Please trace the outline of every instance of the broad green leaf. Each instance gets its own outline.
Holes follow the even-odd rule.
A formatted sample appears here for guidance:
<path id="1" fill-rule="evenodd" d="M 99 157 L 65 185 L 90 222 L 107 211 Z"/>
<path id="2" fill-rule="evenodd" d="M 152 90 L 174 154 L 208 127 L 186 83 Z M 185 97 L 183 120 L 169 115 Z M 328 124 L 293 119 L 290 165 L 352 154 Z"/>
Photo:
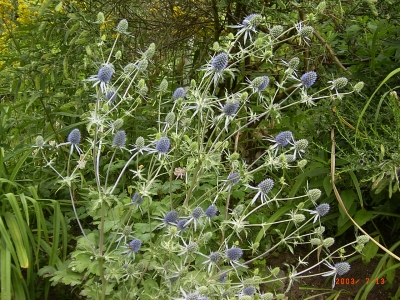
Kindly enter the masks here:
<path id="1" fill-rule="evenodd" d="M 363 250 L 363 260 L 365 263 L 369 263 L 371 259 L 375 257 L 379 249 L 379 248 L 376 244 L 371 241 L 369 241 L 365 246 Z M 378 236 L 374 238 L 378 243 L 379 241 L 379 236 Z"/>

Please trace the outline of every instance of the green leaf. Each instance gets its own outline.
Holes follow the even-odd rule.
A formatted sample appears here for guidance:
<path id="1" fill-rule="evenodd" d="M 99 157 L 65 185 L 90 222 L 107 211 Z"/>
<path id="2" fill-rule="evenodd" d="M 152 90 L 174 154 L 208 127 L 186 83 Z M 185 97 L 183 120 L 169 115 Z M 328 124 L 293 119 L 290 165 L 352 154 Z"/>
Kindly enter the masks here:
<path id="1" fill-rule="evenodd" d="M 379 249 L 379 248 L 376 244 L 371 241 L 369 241 L 365 246 L 363 250 L 363 260 L 365 263 L 369 263 L 371 259 L 375 257 Z M 379 241 L 379 236 L 378 236 L 374 238 L 378 243 Z"/>
<path id="2" fill-rule="evenodd" d="M 364 210 L 360 210 L 358 211 L 357 211 L 354 217 L 354 219 L 358 225 L 362 226 L 369 221 L 372 220 L 373 214 L 371 211 Z"/>

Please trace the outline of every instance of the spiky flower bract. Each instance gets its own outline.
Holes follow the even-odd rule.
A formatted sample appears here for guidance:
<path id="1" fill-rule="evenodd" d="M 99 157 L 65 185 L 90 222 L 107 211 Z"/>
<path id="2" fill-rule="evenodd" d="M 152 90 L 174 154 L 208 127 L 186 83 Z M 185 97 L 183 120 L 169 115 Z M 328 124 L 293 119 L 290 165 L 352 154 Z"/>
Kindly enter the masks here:
<path id="1" fill-rule="evenodd" d="M 256 28 L 262 22 L 263 18 L 260 14 L 251 14 L 249 15 L 243 19 L 242 24 L 230 26 L 228 27 L 237 28 L 241 29 L 237 32 L 236 36 L 240 36 L 243 32 L 244 34 L 244 43 L 246 43 L 247 39 L 248 36 L 252 42 L 251 32 L 257 33 Z"/>
<path id="2" fill-rule="evenodd" d="M 307 88 L 311 87 L 316 81 L 317 79 L 317 73 L 315 71 L 311 71 L 304 74 L 300 77 L 300 79 L 303 85 Z"/>

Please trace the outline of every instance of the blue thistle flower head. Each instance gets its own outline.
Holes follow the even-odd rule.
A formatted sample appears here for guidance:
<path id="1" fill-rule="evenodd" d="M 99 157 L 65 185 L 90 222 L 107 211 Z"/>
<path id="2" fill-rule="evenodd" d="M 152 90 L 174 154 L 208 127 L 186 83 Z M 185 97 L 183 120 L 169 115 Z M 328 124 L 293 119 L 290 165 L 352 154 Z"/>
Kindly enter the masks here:
<path id="1" fill-rule="evenodd" d="M 97 76 L 98 80 L 103 83 L 109 83 L 114 73 L 114 69 L 112 65 L 110 64 L 104 64 L 99 70 Z"/>
<path id="2" fill-rule="evenodd" d="M 244 288 L 242 292 L 244 296 L 245 295 L 252 296 L 256 293 L 256 288 L 254 286 L 250 286 L 245 288 Z"/>
<path id="3" fill-rule="evenodd" d="M 275 137 L 276 142 L 281 146 L 284 147 L 288 145 L 294 138 L 293 139 L 293 135 L 291 131 L 284 131 L 280 133 Z"/>
<path id="4" fill-rule="evenodd" d="M 229 175 L 227 180 L 229 184 L 237 184 L 240 180 L 240 173 L 236 172 L 234 173 L 233 173 Z"/>
<path id="5" fill-rule="evenodd" d="M 73 129 L 69 134 L 67 139 L 72 145 L 76 145 L 80 143 L 81 138 L 81 134 L 79 130 L 80 129 Z"/>
<path id="6" fill-rule="evenodd" d="M 216 206 L 215 205 L 211 205 L 206 209 L 205 214 L 207 217 L 212 218 L 216 216 L 218 212 L 218 210 Z"/>
<path id="7" fill-rule="evenodd" d="M 268 178 L 259 183 L 258 187 L 263 194 L 265 195 L 269 193 L 272 189 L 274 185 L 274 181 L 272 179 Z"/>
<path id="8" fill-rule="evenodd" d="M 173 98 L 176 99 L 182 98 L 183 100 L 185 97 L 186 93 L 183 87 L 179 87 L 174 91 L 173 96 Z"/>
<path id="9" fill-rule="evenodd" d="M 311 71 L 302 75 L 300 79 L 303 85 L 307 88 L 311 87 L 316 81 L 317 79 L 317 73 L 313 71 Z"/>
<path id="10" fill-rule="evenodd" d="M 252 84 L 253 89 L 259 92 L 263 91 L 268 87 L 270 80 L 268 76 L 263 76 L 255 78 L 251 82 L 251 86 Z"/>
<path id="11" fill-rule="evenodd" d="M 200 219 L 200 216 L 201 218 L 204 214 L 204 212 L 202 208 L 200 207 L 195 207 L 197 208 L 193 209 L 192 213 L 192 217 L 196 219 Z"/>
<path id="12" fill-rule="evenodd" d="M 219 252 L 211 252 L 209 256 L 209 258 L 211 262 L 216 263 L 222 258 L 222 254 Z"/>
<path id="13" fill-rule="evenodd" d="M 112 88 L 106 92 L 105 96 L 108 101 L 115 102 L 117 98 L 117 93 L 114 88 Z"/>
<path id="14" fill-rule="evenodd" d="M 182 231 L 188 228 L 187 220 L 186 219 L 182 219 L 177 222 L 177 226 L 178 230 Z"/>
<path id="15" fill-rule="evenodd" d="M 223 107 L 222 109 L 224 114 L 227 116 L 234 116 L 237 111 L 239 107 L 239 102 L 237 101 L 228 101 Z"/>
<path id="16" fill-rule="evenodd" d="M 139 205 L 143 202 L 144 197 L 139 194 L 140 193 L 135 193 L 132 197 L 131 202 L 136 204 Z"/>
<path id="17" fill-rule="evenodd" d="M 321 216 L 321 217 L 326 215 L 326 213 L 327 215 L 330 209 L 330 205 L 326 203 L 323 203 L 316 207 L 316 210 L 319 216 Z"/>
<path id="18" fill-rule="evenodd" d="M 142 244 L 141 240 L 137 239 L 132 240 L 129 244 L 129 248 L 136 253 L 140 250 Z"/>
<path id="19" fill-rule="evenodd" d="M 242 25 L 249 26 L 253 27 L 253 28 L 259 25 L 262 21 L 262 16 L 259 14 L 251 14 L 244 18 L 243 22 L 242 20 Z"/>
<path id="20" fill-rule="evenodd" d="M 235 261 L 239 260 L 242 256 L 243 254 L 243 250 L 237 247 L 233 247 L 231 248 L 226 250 L 226 256 L 227 256 L 229 260 Z"/>
<path id="21" fill-rule="evenodd" d="M 112 144 L 115 147 L 120 148 L 124 147 L 126 140 L 126 134 L 124 130 L 119 130 L 115 135 Z"/>
<path id="22" fill-rule="evenodd" d="M 346 262 L 341 262 L 339 263 L 338 263 L 334 265 L 337 271 L 337 273 L 340 277 L 341 276 L 347 273 L 348 271 L 349 273 L 350 268 L 350 264 Z"/>
<path id="23" fill-rule="evenodd" d="M 218 72 L 222 72 L 227 67 L 229 58 L 227 54 L 223 52 L 222 52 L 218 54 L 212 59 L 211 64 L 212 68 Z"/>
<path id="24" fill-rule="evenodd" d="M 178 220 L 178 215 L 177 211 L 173 210 L 170 211 L 166 214 L 164 218 L 164 222 L 169 225 L 170 224 L 176 224 Z"/>
<path id="25" fill-rule="evenodd" d="M 170 141 L 168 137 L 161 137 L 157 142 L 155 147 L 157 151 L 158 152 L 164 154 L 168 153 L 170 146 Z"/>

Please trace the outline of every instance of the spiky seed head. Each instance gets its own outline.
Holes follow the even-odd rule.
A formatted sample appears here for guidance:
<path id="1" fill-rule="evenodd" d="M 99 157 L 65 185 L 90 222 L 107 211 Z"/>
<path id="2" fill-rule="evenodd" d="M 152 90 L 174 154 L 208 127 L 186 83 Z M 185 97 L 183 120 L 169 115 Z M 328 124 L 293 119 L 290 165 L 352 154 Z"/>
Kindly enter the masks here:
<path id="1" fill-rule="evenodd" d="M 244 295 L 253 296 L 256 292 L 256 288 L 254 286 L 251 286 L 244 288 L 242 292 Z"/>
<path id="2" fill-rule="evenodd" d="M 233 215 L 236 217 L 239 217 L 242 213 L 244 210 L 244 205 L 240 204 L 241 205 L 238 205 L 233 209 L 232 214 Z"/>
<path id="3" fill-rule="evenodd" d="M 293 135 L 291 131 L 282 131 L 284 132 L 280 132 L 275 138 L 276 142 L 281 146 L 284 147 L 288 145 L 294 138 L 293 139 Z"/>
<path id="4" fill-rule="evenodd" d="M 310 244 L 314 246 L 318 246 L 322 244 L 322 240 L 318 238 L 311 238 L 310 240 Z"/>
<path id="5" fill-rule="evenodd" d="M 168 153 L 170 146 L 170 141 L 168 137 L 162 137 L 157 141 L 156 145 L 156 149 L 159 153 L 163 153 L 164 154 Z"/>
<path id="6" fill-rule="evenodd" d="M 269 292 L 263 294 L 261 294 L 259 298 L 261 299 L 259 300 L 270 300 L 274 299 L 274 297 L 273 293 Z"/>
<path id="7" fill-rule="evenodd" d="M 44 143 L 45 144 L 43 137 L 39 135 L 38 137 L 37 135 L 35 142 L 35 146 L 40 148 L 43 147 Z"/>
<path id="8" fill-rule="evenodd" d="M 316 207 L 316 210 L 320 217 L 324 216 L 329 213 L 330 208 L 329 204 L 325 203 L 323 203 Z"/>
<path id="9" fill-rule="evenodd" d="M 122 118 L 118 118 L 120 119 L 117 119 L 113 122 L 112 127 L 117 130 L 121 128 L 123 126 L 124 122 Z"/>
<path id="10" fill-rule="evenodd" d="M 335 241 L 334 238 L 329 237 L 329 238 L 324 239 L 322 243 L 323 245 L 324 246 L 328 248 L 333 245 Z"/>
<path id="11" fill-rule="evenodd" d="M 239 102 L 237 101 L 227 101 L 225 105 L 223 107 L 223 113 L 227 116 L 233 116 L 237 111 L 239 107 Z"/>
<path id="12" fill-rule="evenodd" d="M 146 70 L 148 66 L 148 60 L 145 58 L 141 60 L 137 63 L 136 67 L 139 71 L 143 71 L 142 72 Z"/>
<path id="13" fill-rule="evenodd" d="M 235 246 L 231 248 L 226 250 L 226 256 L 227 256 L 229 260 L 235 261 L 239 260 L 242 256 L 243 254 L 243 250 Z"/>
<path id="14" fill-rule="evenodd" d="M 298 167 L 302 169 L 303 168 L 307 165 L 308 161 L 305 159 L 301 160 L 300 160 L 297 165 Z"/>
<path id="15" fill-rule="evenodd" d="M 292 70 L 296 70 L 300 62 L 300 59 L 297 57 L 293 57 L 288 63 L 289 68 L 294 69 Z"/>
<path id="16" fill-rule="evenodd" d="M 188 228 L 187 220 L 186 219 L 182 219 L 177 222 L 177 226 L 178 230 L 182 231 Z"/>
<path id="17" fill-rule="evenodd" d="M 194 253 L 198 251 L 199 250 L 199 246 L 197 242 L 189 242 L 189 243 L 186 248 L 187 252 L 190 253 Z"/>
<path id="18" fill-rule="evenodd" d="M 245 17 L 243 21 L 242 20 L 242 25 L 254 27 L 256 27 L 261 23 L 263 18 L 262 17 L 260 14 L 250 14 L 249 16 Z"/>
<path id="19" fill-rule="evenodd" d="M 220 50 L 220 46 L 218 42 L 214 42 L 213 45 L 213 47 L 212 48 L 214 52 L 218 52 Z"/>
<path id="20" fill-rule="evenodd" d="M 166 116 L 165 118 L 165 122 L 170 126 L 172 126 L 174 124 L 175 120 L 175 113 L 173 112 L 169 112 Z"/>
<path id="21" fill-rule="evenodd" d="M 101 12 L 100 11 L 97 15 L 97 21 L 95 21 L 99 24 L 103 24 L 105 21 L 105 17 L 103 13 Z"/>
<path id="22" fill-rule="evenodd" d="M 139 194 L 140 193 L 135 193 L 132 197 L 131 202 L 139 205 L 143 202 L 144 197 Z"/>
<path id="23" fill-rule="evenodd" d="M 195 207 L 197 208 L 193 209 L 192 214 L 191 212 L 192 217 L 196 219 L 200 219 L 204 214 L 204 212 L 202 208 L 200 207 Z"/>
<path id="24" fill-rule="evenodd" d="M 211 262 L 216 263 L 222 258 L 222 254 L 219 252 L 211 252 L 209 256 L 209 258 Z"/>
<path id="25" fill-rule="evenodd" d="M 128 236 L 132 233 L 132 229 L 130 225 L 129 227 L 128 225 L 124 227 L 122 231 L 122 236 Z"/>
<path id="26" fill-rule="evenodd" d="M 316 233 L 314 234 L 321 235 L 325 232 L 325 228 L 324 226 L 320 226 L 316 228 L 315 228 L 314 232 Z"/>
<path id="27" fill-rule="evenodd" d="M 109 83 L 114 73 L 114 69 L 112 65 L 110 64 L 105 64 L 100 68 L 98 72 L 97 77 L 99 81 L 105 83 Z"/>
<path id="28" fill-rule="evenodd" d="M 223 52 L 222 52 L 218 54 L 212 59 L 211 64 L 212 68 L 218 72 L 222 72 L 227 67 L 229 58 L 227 54 Z"/>
<path id="29" fill-rule="evenodd" d="M 123 70 L 125 74 L 129 74 L 133 72 L 136 68 L 135 64 L 133 63 L 128 63 L 124 68 Z"/>
<path id="30" fill-rule="evenodd" d="M 139 262 L 135 265 L 135 269 L 139 271 L 141 271 L 145 270 L 146 266 L 143 262 Z"/>
<path id="31" fill-rule="evenodd" d="M 360 81 L 362 82 L 359 82 L 353 86 L 353 90 L 358 93 L 362 90 L 364 86 L 364 82 Z"/>
<path id="32" fill-rule="evenodd" d="M 253 297 L 248 295 L 241 295 L 240 297 L 239 295 L 239 300 L 253 300 Z"/>
<path id="33" fill-rule="evenodd" d="M 213 233 L 211 232 L 207 232 L 203 234 L 202 238 L 205 243 L 209 241 L 213 236 Z"/>
<path id="34" fill-rule="evenodd" d="M 176 99 L 180 99 L 178 98 L 184 99 L 186 94 L 186 93 L 183 87 L 180 87 L 176 89 L 173 94 L 173 98 Z"/>
<path id="35" fill-rule="evenodd" d="M 298 35 L 302 38 L 306 38 L 312 35 L 314 31 L 314 28 L 311 26 L 306 26 L 302 28 L 301 28 L 298 33 Z"/>
<path id="36" fill-rule="evenodd" d="M 286 161 L 287 163 L 291 163 L 295 161 L 296 159 L 297 158 L 293 155 L 291 154 L 287 154 L 285 155 Z"/>
<path id="37" fill-rule="evenodd" d="M 206 209 L 205 214 L 207 217 L 212 218 L 216 216 L 218 212 L 218 210 L 216 206 L 215 205 L 211 205 Z"/>
<path id="38" fill-rule="evenodd" d="M 118 24 L 116 30 L 117 32 L 122 33 L 126 33 L 128 28 L 128 21 L 126 19 L 122 19 Z"/>
<path id="39" fill-rule="evenodd" d="M 265 90 L 268 87 L 270 80 L 268 76 L 262 76 L 254 79 L 251 83 L 252 86 L 260 92 Z"/>
<path id="40" fill-rule="evenodd" d="M 347 273 L 348 271 L 349 273 L 350 268 L 350 264 L 346 262 L 341 262 L 336 264 L 335 263 L 335 267 L 337 271 L 337 273 L 340 277 L 341 276 Z"/>
<path id="41" fill-rule="evenodd" d="M 122 52 L 119 50 L 118 50 L 115 55 L 116 60 L 120 60 L 122 56 Z"/>
<path id="42" fill-rule="evenodd" d="M 343 88 L 347 85 L 348 81 L 347 79 L 348 78 L 343 77 L 333 80 L 332 84 L 334 88 L 339 89 Z"/>
<path id="43" fill-rule="evenodd" d="M 140 150 L 140 149 L 144 148 L 145 144 L 144 138 L 141 136 L 140 136 L 136 139 L 135 143 L 136 147 Z"/>
<path id="44" fill-rule="evenodd" d="M 357 237 L 356 240 L 358 244 L 367 244 L 365 243 L 369 242 L 369 237 L 366 235 L 361 235 Z"/>
<path id="45" fill-rule="evenodd" d="M 292 219 L 294 223 L 299 224 L 297 223 L 301 223 L 306 219 L 305 215 L 301 214 L 297 214 L 293 215 Z"/>
<path id="46" fill-rule="evenodd" d="M 115 147 L 120 148 L 124 147 L 126 140 L 126 134 L 124 130 L 119 130 L 115 135 L 112 144 Z"/>
<path id="47" fill-rule="evenodd" d="M 112 102 L 115 102 L 117 98 L 117 93 L 115 89 L 114 88 L 110 88 L 106 93 L 105 95 L 106 99 Z"/>
<path id="48" fill-rule="evenodd" d="M 307 192 L 307 195 L 312 202 L 316 202 L 320 197 L 322 193 L 320 189 L 312 189 Z"/>
<path id="49" fill-rule="evenodd" d="M 304 139 L 301 139 L 297 141 L 294 144 L 294 146 L 297 151 L 306 150 L 308 146 L 308 140 Z"/>
<path id="50" fill-rule="evenodd" d="M 164 218 L 164 222 L 167 224 L 176 224 L 178 220 L 178 215 L 177 211 L 173 210 L 170 211 L 166 214 Z"/>
<path id="51" fill-rule="evenodd" d="M 317 73 L 314 71 L 309 71 L 302 75 L 300 79 L 303 85 L 307 88 L 311 87 L 316 81 L 317 79 Z"/>
<path id="52" fill-rule="evenodd" d="M 284 29 L 283 26 L 279 25 L 275 25 L 277 26 L 273 26 L 270 30 L 270 35 L 276 38 L 280 36 Z"/>
<path id="53" fill-rule="evenodd" d="M 258 187 L 261 192 L 265 195 L 269 193 L 272 189 L 274 186 L 274 181 L 272 179 L 268 178 L 259 183 Z"/>
<path id="54" fill-rule="evenodd" d="M 81 134 L 79 130 L 80 129 L 73 129 L 69 134 L 67 139 L 71 144 L 76 145 L 80 143 L 81 138 Z"/>
<path id="55" fill-rule="evenodd" d="M 139 251 L 142 245 L 142 244 L 141 240 L 137 239 L 132 240 L 129 244 L 129 248 L 136 253 Z"/>
<path id="56" fill-rule="evenodd" d="M 167 91 L 168 87 L 168 82 L 166 78 L 164 78 L 161 82 L 159 87 L 159 91 L 163 93 Z"/>
<path id="57" fill-rule="evenodd" d="M 326 7 L 326 3 L 325 1 L 321 1 L 316 8 L 316 13 L 320 14 L 324 13 L 324 11 Z"/>
<path id="58" fill-rule="evenodd" d="M 145 52 L 144 55 L 147 59 L 151 59 L 154 56 L 155 52 L 155 44 L 153 43 L 151 43 L 148 48 Z"/>

